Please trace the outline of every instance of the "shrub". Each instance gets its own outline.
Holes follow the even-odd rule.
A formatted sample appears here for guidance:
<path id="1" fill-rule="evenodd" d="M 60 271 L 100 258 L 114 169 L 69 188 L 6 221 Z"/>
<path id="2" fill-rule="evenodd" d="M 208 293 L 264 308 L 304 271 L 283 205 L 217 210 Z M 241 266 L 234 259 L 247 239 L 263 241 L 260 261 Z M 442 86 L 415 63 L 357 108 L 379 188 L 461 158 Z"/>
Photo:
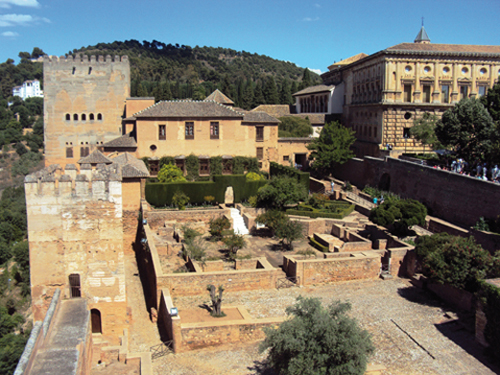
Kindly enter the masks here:
<path id="1" fill-rule="evenodd" d="M 245 175 L 247 181 L 258 181 L 265 180 L 265 177 L 258 173 L 254 172 L 250 172 Z"/>
<path id="2" fill-rule="evenodd" d="M 249 203 L 251 207 L 257 207 L 257 196 L 252 196 L 248 198 L 248 203 Z"/>
<path id="3" fill-rule="evenodd" d="M 274 233 L 276 229 L 280 224 L 281 222 L 286 220 L 287 216 L 284 212 L 275 210 L 269 210 L 264 213 L 257 216 L 256 218 L 256 222 L 262 224 L 263 224 L 268 228 Z"/>
<path id="4" fill-rule="evenodd" d="M 206 251 L 204 247 L 205 241 L 201 237 L 197 236 L 192 239 L 184 244 L 183 249 L 183 256 L 187 256 L 191 259 L 201 263 L 201 264 L 205 264 L 206 256 Z"/>
<path id="5" fill-rule="evenodd" d="M 184 192 L 178 191 L 173 195 L 172 201 L 173 205 L 179 208 L 179 210 L 184 210 L 188 202 L 189 204 L 190 199 Z"/>
<path id="6" fill-rule="evenodd" d="M 180 182 L 185 182 L 186 180 L 181 169 L 178 167 L 172 164 L 166 164 L 161 167 L 157 177 L 159 181 L 159 182 L 163 183 Z"/>
<path id="7" fill-rule="evenodd" d="M 197 237 L 202 235 L 202 233 L 201 233 L 196 230 L 192 228 L 187 226 L 188 225 L 183 225 L 181 228 L 182 233 L 183 231 L 183 236 L 186 243 L 190 243 L 191 242 Z"/>
<path id="8" fill-rule="evenodd" d="M 279 176 L 274 178 L 267 184 L 258 190 L 257 197 L 257 203 L 258 207 L 282 210 L 286 206 L 295 204 L 307 197 L 307 192 L 303 185 L 299 184 L 294 178 L 286 176 Z"/>
<path id="9" fill-rule="evenodd" d="M 166 165 L 170 164 L 175 165 L 175 158 L 170 156 L 164 156 L 159 159 L 159 165 L 160 169 L 165 165 Z"/>
<path id="10" fill-rule="evenodd" d="M 410 199 L 403 200 L 391 200 L 384 203 L 379 206 L 372 209 L 370 215 L 370 220 L 375 223 L 386 227 L 394 224 L 394 229 L 395 233 L 403 235 L 407 233 L 410 226 L 417 225 L 423 226 L 425 223 L 425 218 L 427 214 L 427 210 L 425 206 L 416 200 Z"/>
<path id="11" fill-rule="evenodd" d="M 218 156 L 216 156 L 210 158 L 210 174 L 211 176 L 218 175 L 222 175 L 222 157 Z"/>
<path id="12" fill-rule="evenodd" d="M 187 180 L 192 181 L 196 180 L 196 179 L 199 175 L 199 159 L 196 155 L 192 154 L 190 154 L 190 155 L 186 157 L 185 162 L 187 175 L 186 176 Z"/>
<path id="13" fill-rule="evenodd" d="M 466 238 L 441 234 L 419 237 L 415 250 L 417 257 L 421 263 L 424 275 L 439 283 L 445 283 L 472 292 L 476 292 L 479 287 L 480 280 L 490 277 L 495 277 L 499 275 L 500 269 L 500 260 L 498 256 L 492 256 L 485 250 L 481 246 L 476 243 L 473 237 Z"/>
<path id="14" fill-rule="evenodd" d="M 204 200 L 209 203 L 211 203 L 215 201 L 215 197 L 214 196 L 210 196 L 210 195 L 208 196 L 204 196 Z"/>
<path id="15" fill-rule="evenodd" d="M 304 237 L 303 232 L 303 224 L 297 221 L 291 221 L 287 216 L 285 220 L 279 222 L 275 230 L 275 236 L 280 239 L 282 243 L 283 249 L 293 250 L 293 242 L 300 239 Z"/>
<path id="16" fill-rule="evenodd" d="M 238 235 L 234 233 L 222 239 L 224 244 L 228 247 L 229 253 L 229 255 L 231 259 L 235 259 L 237 253 L 239 249 L 245 248 L 247 244 L 243 236 L 242 235 Z"/>
<path id="17" fill-rule="evenodd" d="M 228 219 L 224 216 L 214 219 L 212 218 L 209 223 L 209 227 L 210 227 L 209 231 L 211 235 L 214 239 L 219 240 L 222 238 L 223 232 L 225 230 L 230 229 L 230 223 Z"/>
<path id="18" fill-rule="evenodd" d="M 327 309 L 322 306 L 319 299 L 298 297 L 295 305 L 286 308 L 289 319 L 281 323 L 278 329 L 264 328 L 266 337 L 260 347 L 260 352 L 269 349 L 268 358 L 269 365 L 279 374 L 291 374 L 318 375 L 322 374 L 339 375 L 362 375 L 366 370 L 369 355 L 375 351 L 369 333 L 361 329 L 356 321 L 347 315 L 350 305 L 339 301 L 335 302 Z"/>
<path id="19" fill-rule="evenodd" d="M 319 193 L 314 193 L 309 199 L 308 204 L 315 208 L 317 208 L 324 207 L 326 203 L 330 202 L 330 199 L 328 195 Z"/>

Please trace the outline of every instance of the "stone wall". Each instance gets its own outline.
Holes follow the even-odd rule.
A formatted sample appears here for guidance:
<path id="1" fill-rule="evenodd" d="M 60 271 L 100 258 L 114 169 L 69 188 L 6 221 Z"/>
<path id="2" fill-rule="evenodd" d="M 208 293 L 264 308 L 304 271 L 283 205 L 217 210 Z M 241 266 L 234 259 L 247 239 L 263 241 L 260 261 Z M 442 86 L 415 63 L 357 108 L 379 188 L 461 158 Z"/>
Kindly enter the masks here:
<path id="1" fill-rule="evenodd" d="M 225 208 L 223 209 L 193 210 L 186 210 L 182 211 L 176 210 L 144 210 L 143 216 L 147 220 L 150 227 L 156 229 L 163 226 L 166 221 L 176 221 L 176 228 L 179 228 L 183 225 L 189 223 L 194 223 L 198 222 L 208 224 L 210 220 L 218 218 L 225 215 L 232 224 L 232 219 L 230 213 L 230 209 Z"/>
<path id="2" fill-rule="evenodd" d="M 96 308 L 101 312 L 102 328 L 103 334 L 113 337 L 117 340 L 128 323 L 126 300 L 124 262 L 124 243 L 122 213 L 122 191 L 121 176 L 117 166 L 106 167 L 93 171 L 91 179 L 84 175 L 77 175 L 75 179 L 63 174 L 61 169 L 56 166 L 48 168 L 26 177 L 25 185 L 30 253 L 31 292 L 34 320 L 40 320 L 45 315 L 50 299 L 57 287 L 62 288 L 64 298 L 70 298 L 69 275 L 79 275 L 81 296 L 87 300 L 89 309 Z"/>
<path id="3" fill-rule="evenodd" d="M 404 198 L 410 198 L 418 200 L 427 206 L 430 215 L 436 216 L 453 223 L 469 226 L 474 225 L 481 215 L 487 218 L 496 218 L 498 214 L 498 203 L 500 199 L 500 186 L 491 182 L 481 180 L 396 159 L 391 158 L 381 159 L 366 157 L 362 159 L 352 159 L 343 165 L 335 167 L 335 176 L 343 180 L 347 180 L 361 188 L 368 185 L 392 191 Z M 474 204 L 469 203 L 474 200 Z"/>
<path id="4" fill-rule="evenodd" d="M 374 252 L 364 254 L 364 253 L 358 255 L 350 254 L 343 258 L 311 259 L 298 260 L 291 256 L 284 256 L 289 259 L 286 262 L 286 268 L 284 260 L 284 266 L 288 277 L 298 277 L 300 285 L 305 286 L 309 285 L 322 284 L 340 281 L 367 279 L 375 279 L 379 277 L 381 266 L 381 255 Z"/>

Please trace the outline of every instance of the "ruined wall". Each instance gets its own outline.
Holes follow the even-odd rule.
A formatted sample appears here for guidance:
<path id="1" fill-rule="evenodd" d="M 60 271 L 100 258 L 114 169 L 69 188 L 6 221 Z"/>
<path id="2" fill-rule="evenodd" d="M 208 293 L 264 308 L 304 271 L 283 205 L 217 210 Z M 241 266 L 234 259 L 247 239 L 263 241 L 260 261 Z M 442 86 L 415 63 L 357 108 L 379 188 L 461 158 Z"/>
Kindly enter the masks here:
<path id="1" fill-rule="evenodd" d="M 50 298 L 58 287 L 62 289 L 64 298 L 71 297 L 69 275 L 76 274 L 80 276 L 81 296 L 87 300 L 89 310 L 95 308 L 101 312 L 102 333 L 118 339 L 127 325 L 127 314 L 124 263 L 124 244 L 122 214 L 122 190 L 121 177 L 117 165 L 93 171 L 91 179 L 84 175 L 77 175 L 74 180 L 68 175 L 63 175 L 60 169 L 50 167 L 26 177 L 25 182 L 30 253 L 30 262 L 32 303 L 35 321 L 42 319 L 47 309 Z"/>
<path id="2" fill-rule="evenodd" d="M 121 135 L 125 101 L 130 94 L 130 70 L 128 56 L 115 56 L 114 61 L 109 55 L 105 57 L 86 56 L 53 58 L 44 57 L 44 88 L 45 160 L 46 166 L 57 163 L 63 165 L 77 162 L 81 157 L 81 148 L 89 148 L 89 152 L 93 151 L 96 147 Z M 67 149 L 71 149 L 71 153 L 67 153 Z"/>
<path id="3" fill-rule="evenodd" d="M 361 188 L 368 185 L 390 191 L 403 197 L 415 199 L 426 205 L 429 214 L 457 224 L 471 226 L 475 224 L 481 215 L 487 218 L 495 218 L 499 215 L 498 204 L 500 197 L 500 186 L 491 182 L 481 180 L 393 158 L 380 159 L 367 157 L 363 159 L 352 159 L 343 165 L 335 168 L 335 177 L 352 183 Z"/>

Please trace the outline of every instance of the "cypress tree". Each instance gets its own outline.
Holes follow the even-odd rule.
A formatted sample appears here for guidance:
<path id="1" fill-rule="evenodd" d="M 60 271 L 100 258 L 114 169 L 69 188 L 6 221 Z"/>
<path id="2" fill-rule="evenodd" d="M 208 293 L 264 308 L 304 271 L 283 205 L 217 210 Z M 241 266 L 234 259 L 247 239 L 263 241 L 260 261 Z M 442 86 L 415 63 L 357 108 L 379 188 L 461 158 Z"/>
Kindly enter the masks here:
<path id="1" fill-rule="evenodd" d="M 256 107 L 260 105 L 265 103 L 264 96 L 263 94 L 261 81 L 257 81 L 257 83 L 254 90 L 254 98 L 253 107 Z"/>
<path id="2" fill-rule="evenodd" d="M 264 97 L 266 104 L 279 104 L 279 97 L 274 77 L 270 76 L 266 81 L 263 91 Z"/>

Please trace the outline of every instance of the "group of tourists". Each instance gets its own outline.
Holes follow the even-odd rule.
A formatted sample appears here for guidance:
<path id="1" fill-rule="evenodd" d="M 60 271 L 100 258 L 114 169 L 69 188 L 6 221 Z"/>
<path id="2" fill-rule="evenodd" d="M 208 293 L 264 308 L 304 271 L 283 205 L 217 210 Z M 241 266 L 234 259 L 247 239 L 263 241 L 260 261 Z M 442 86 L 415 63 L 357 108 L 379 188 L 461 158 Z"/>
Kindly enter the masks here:
<path id="1" fill-rule="evenodd" d="M 453 161 L 448 169 L 448 167 L 435 166 L 436 169 L 446 170 L 471 177 L 473 177 L 487 181 L 492 181 L 500 184 L 500 170 L 496 164 L 494 167 L 489 168 L 487 163 L 475 162 L 471 169 L 469 163 L 464 160 L 460 158 Z"/>

